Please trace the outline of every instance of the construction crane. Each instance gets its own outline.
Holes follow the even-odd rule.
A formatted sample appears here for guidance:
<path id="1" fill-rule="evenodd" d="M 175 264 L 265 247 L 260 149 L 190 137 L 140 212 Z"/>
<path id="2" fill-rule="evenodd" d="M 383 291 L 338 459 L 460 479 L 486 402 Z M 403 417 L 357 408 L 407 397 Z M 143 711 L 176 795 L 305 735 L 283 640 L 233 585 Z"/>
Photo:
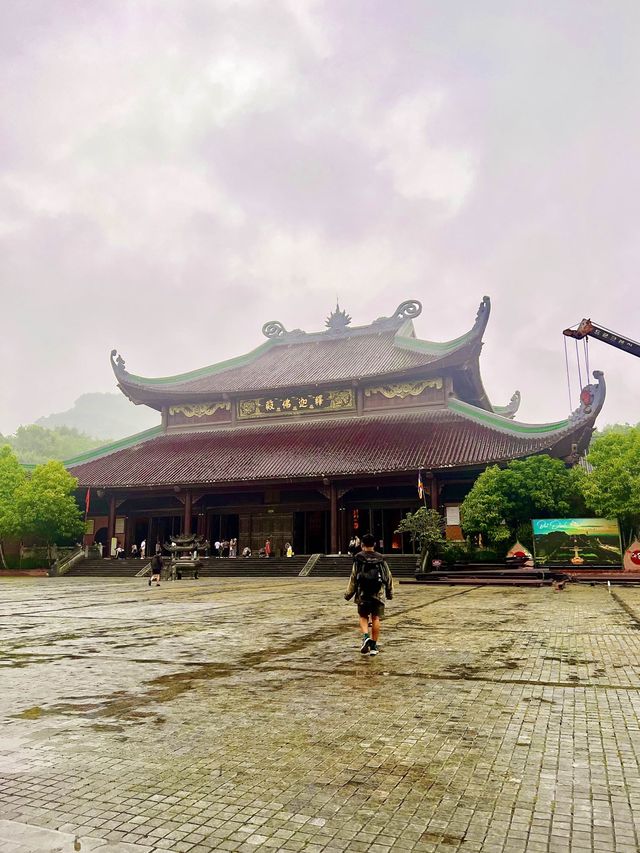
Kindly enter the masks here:
<path id="1" fill-rule="evenodd" d="M 596 338 L 612 346 L 636 356 L 640 358 L 640 344 L 626 336 L 622 336 L 604 327 L 595 324 L 589 319 L 583 319 L 578 325 L 576 329 L 570 328 L 563 331 L 564 335 L 578 340 L 585 339 L 589 337 Z"/>

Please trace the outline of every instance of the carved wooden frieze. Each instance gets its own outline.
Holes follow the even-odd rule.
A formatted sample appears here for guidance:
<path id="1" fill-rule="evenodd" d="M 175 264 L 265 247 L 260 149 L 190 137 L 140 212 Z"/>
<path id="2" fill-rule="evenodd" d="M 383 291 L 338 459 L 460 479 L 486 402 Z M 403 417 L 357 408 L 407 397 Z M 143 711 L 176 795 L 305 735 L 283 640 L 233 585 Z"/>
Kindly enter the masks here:
<path id="1" fill-rule="evenodd" d="M 374 394 L 380 394 L 388 399 L 397 398 L 403 399 L 410 396 L 416 397 L 422 394 L 426 388 L 440 390 L 444 387 L 442 378 L 435 378 L 410 382 L 404 382 L 366 388 L 364 394 L 368 397 Z"/>
<path id="2" fill-rule="evenodd" d="M 298 415 L 321 411 L 326 412 L 346 411 L 355 410 L 356 406 L 355 394 L 353 388 L 324 391 L 299 392 L 279 396 L 273 395 L 256 398 L 240 400 L 237 404 L 237 419 L 244 420 L 277 416 Z"/>
<path id="3" fill-rule="evenodd" d="M 213 415 L 219 410 L 231 411 L 231 406 L 230 402 L 215 402 L 213 403 L 177 405 L 169 407 L 169 415 L 176 415 L 181 414 L 188 418 L 200 418 Z"/>
<path id="4" fill-rule="evenodd" d="M 363 406 L 365 411 L 393 410 L 419 407 L 424 406 L 442 406 L 445 401 L 445 379 L 438 377 L 433 378 L 408 381 L 365 387 L 363 397 Z"/>

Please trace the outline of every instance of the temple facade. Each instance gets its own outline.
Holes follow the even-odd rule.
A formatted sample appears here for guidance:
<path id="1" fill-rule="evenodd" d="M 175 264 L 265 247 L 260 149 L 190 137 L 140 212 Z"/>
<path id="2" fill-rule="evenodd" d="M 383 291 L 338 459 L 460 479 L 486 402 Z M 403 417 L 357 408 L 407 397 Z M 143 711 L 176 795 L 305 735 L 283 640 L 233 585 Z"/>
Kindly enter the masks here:
<path id="1" fill-rule="evenodd" d="M 493 406 L 482 384 L 479 361 L 491 303 L 485 296 L 470 331 L 451 341 L 435 342 L 416 338 L 413 321 L 423 310 L 417 301 L 405 301 L 391 314 L 364 326 L 351 326 L 351 318 L 336 305 L 321 332 L 288 331 L 276 320 L 263 325 L 264 342 L 247 354 L 184 374 L 162 378 L 147 378 L 128 372 L 124 359 L 114 350 L 110 358 L 119 389 L 134 403 L 156 409 L 162 417 L 160 426 L 67 461 L 89 506 L 87 542 L 117 540 L 127 550 L 145 539 L 150 547 L 180 533 L 196 533 L 212 540 L 237 538 L 241 549 L 248 545 L 254 552 L 270 537 L 276 554 L 289 541 L 297 554 L 345 552 L 351 534 L 372 531 L 384 552 L 409 552 L 411 544 L 395 532 L 401 517 L 424 503 L 443 512 L 448 538 L 460 538 L 459 505 L 484 467 L 544 452 L 573 465 L 585 451 L 606 393 L 603 375 L 595 371 L 596 382 L 582 390 L 580 407 L 568 419 L 537 425 L 515 421 L 521 395 L 516 391 L 506 406 Z M 424 498 L 418 498 L 418 472 L 424 485 Z"/>

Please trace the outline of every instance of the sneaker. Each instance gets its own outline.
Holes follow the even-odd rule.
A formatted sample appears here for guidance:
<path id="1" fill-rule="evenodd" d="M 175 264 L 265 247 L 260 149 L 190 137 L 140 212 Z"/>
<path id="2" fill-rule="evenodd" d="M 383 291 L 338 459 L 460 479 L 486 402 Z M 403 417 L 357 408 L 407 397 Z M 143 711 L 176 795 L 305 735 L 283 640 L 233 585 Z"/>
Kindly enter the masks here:
<path id="1" fill-rule="evenodd" d="M 369 656 L 373 656 L 377 655 L 379 651 L 376 645 L 372 644 L 369 651 Z"/>
<path id="2" fill-rule="evenodd" d="M 150 579 L 148 583 L 149 587 L 151 587 L 152 583 Z"/>
<path id="3" fill-rule="evenodd" d="M 365 654 L 369 653 L 370 647 L 372 643 L 371 638 L 367 635 L 365 635 L 360 650 L 361 654 Z"/>

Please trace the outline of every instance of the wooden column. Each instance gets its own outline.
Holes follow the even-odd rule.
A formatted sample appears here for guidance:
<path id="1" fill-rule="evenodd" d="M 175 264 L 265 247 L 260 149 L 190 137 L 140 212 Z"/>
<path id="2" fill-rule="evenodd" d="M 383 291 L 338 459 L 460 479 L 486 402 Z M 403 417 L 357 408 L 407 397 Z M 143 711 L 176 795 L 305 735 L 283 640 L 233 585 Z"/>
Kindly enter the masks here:
<path id="1" fill-rule="evenodd" d="M 343 505 L 339 510 L 339 523 L 340 535 L 339 550 L 342 551 L 342 549 L 347 547 L 349 536 L 347 530 L 347 510 Z"/>
<path id="2" fill-rule="evenodd" d="M 109 508 L 108 519 L 106 556 L 111 557 L 111 544 L 112 540 L 115 535 L 116 505 L 116 498 L 114 494 L 109 495 Z"/>
<path id="3" fill-rule="evenodd" d="M 185 493 L 184 514 L 183 529 L 183 535 L 191 535 L 192 513 L 192 492 L 188 490 Z"/>
<path id="4" fill-rule="evenodd" d="M 338 550 L 338 539 L 339 535 L 338 526 L 337 495 L 337 489 L 336 484 L 332 482 L 330 485 L 330 551 L 335 554 Z"/>
<path id="5" fill-rule="evenodd" d="M 430 500 L 431 508 L 438 510 L 439 508 L 439 489 L 438 484 L 437 477 L 433 474 L 430 481 Z"/>

